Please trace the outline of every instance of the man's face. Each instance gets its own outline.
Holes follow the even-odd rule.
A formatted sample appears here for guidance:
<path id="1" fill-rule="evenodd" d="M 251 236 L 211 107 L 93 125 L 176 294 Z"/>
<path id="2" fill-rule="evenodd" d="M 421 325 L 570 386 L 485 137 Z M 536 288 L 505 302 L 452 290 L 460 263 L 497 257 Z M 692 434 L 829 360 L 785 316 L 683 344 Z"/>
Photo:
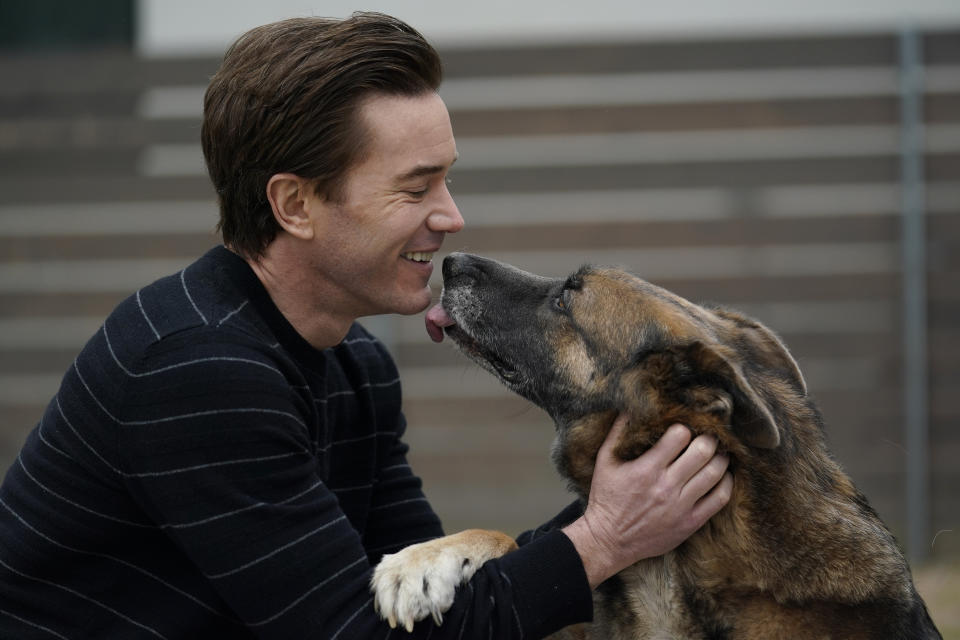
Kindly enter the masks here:
<path id="1" fill-rule="evenodd" d="M 312 196 L 306 205 L 319 213 L 313 217 L 318 249 L 313 255 L 314 272 L 323 282 L 321 288 L 333 298 L 317 302 L 356 317 L 384 313 L 414 314 L 430 304 L 431 293 L 428 282 L 433 269 L 432 257 L 440 248 L 446 233 L 460 231 L 464 222 L 447 188 L 446 175 L 458 156 L 447 109 L 438 95 L 429 93 L 415 97 L 376 95 L 366 99 L 361 108 L 361 122 L 366 128 L 366 150 L 362 160 L 346 173 L 339 203 Z"/>

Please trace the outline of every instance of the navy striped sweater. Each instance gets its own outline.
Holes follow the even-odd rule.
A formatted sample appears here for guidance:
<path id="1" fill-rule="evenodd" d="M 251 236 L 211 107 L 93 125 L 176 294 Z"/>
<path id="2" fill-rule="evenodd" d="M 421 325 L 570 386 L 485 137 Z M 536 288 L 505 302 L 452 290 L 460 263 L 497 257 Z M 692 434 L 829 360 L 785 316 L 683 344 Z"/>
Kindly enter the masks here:
<path id="1" fill-rule="evenodd" d="M 374 613 L 368 585 L 373 567 L 383 554 L 443 533 L 406 460 L 398 372 L 381 344 L 357 324 L 337 347 L 319 351 L 307 344 L 284 319 L 244 260 L 219 246 L 182 271 L 144 288 L 119 305 L 79 355 L 0 486 L 0 638 L 328 638 L 355 639 L 397 637 L 532 639 L 591 616 L 590 595 L 580 560 L 568 539 L 549 525 L 521 537 L 522 549 L 487 565 L 462 589 L 440 628 L 428 620 L 417 624 L 413 635 L 389 629 Z"/>

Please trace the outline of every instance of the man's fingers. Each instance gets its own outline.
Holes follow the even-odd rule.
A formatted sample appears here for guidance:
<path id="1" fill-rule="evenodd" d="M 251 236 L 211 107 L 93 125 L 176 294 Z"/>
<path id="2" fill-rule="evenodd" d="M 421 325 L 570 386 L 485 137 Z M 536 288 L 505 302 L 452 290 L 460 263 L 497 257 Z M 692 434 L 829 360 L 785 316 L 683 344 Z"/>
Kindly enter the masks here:
<path id="1" fill-rule="evenodd" d="M 621 413 L 617 417 L 613 423 L 612 426 L 598 452 L 598 459 L 604 459 L 611 458 L 613 449 L 619 441 L 624 430 L 629 423 L 629 419 L 626 415 Z"/>
<path id="2" fill-rule="evenodd" d="M 696 437 L 672 463 L 667 472 L 672 482 L 681 487 L 685 485 L 710 462 L 716 451 L 718 444 L 716 437 L 712 435 L 701 435 Z"/>
<path id="3" fill-rule="evenodd" d="M 680 495 L 689 504 L 695 503 L 713 489 L 722 479 L 727 469 L 729 462 L 728 456 L 718 454 L 714 456 L 688 480 L 681 490 Z"/>
<path id="4" fill-rule="evenodd" d="M 691 433 L 687 427 L 679 424 L 675 424 L 670 426 L 644 457 L 650 461 L 656 463 L 658 467 L 665 468 L 672 464 L 690 443 Z"/>
<path id="5" fill-rule="evenodd" d="M 727 504 L 732 494 L 733 484 L 733 476 L 729 473 L 725 473 L 720 481 L 713 489 L 697 502 L 692 511 L 691 514 L 697 523 L 697 529 L 704 524 Z"/>

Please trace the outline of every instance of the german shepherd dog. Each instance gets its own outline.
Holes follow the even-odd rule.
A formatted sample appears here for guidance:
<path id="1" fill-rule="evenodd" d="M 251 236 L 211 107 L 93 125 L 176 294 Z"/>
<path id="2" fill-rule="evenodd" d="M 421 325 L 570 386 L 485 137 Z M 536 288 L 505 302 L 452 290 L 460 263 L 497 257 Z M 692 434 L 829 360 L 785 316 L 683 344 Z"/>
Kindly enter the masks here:
<path id="1" fill-rule="evenodd" d="M 604 640 L 673 639 L 941 639 L 913 583 L 909 568 L 891 533 L 826 449 L 821 417 L 808 395 L 803 375 L 780 339 L 762 324 L 729 310 L 699 306 L 621 270 L 584 267 L 565 280 L 539 277 L 493 260 L 455 253 L 444 260 L 442 306 L 428 312 L 428 329 L 436 336 L 442 325 L 462 351 L 498 377 L 508 387 L 545 410 L 557 424 L 552 460 L 575 493 L 586 503 L 597 453 L 618 412 L 627 413 L 630 424 L 613 452 L 622 460 L 634 459 L 654 444 L 670 425 L 682 422 L 695 434 L 711 433 L 729 456 L 734 486 L 729 504 L 673 552 L 632 565 L 594 591 L 594 623 L 561 631 L 558 637 L 585 637 Z M 454 588 L 486 560 L 509 552 L 513 542 L 503 533 L 472 530 L 412 547 L 384 559 L 375 572 L 373 587 L 381 614 L 408 627 L 431 613 L 437 621 L 452 600 Z M 445 571 L 438 562 L 441 557 L 458 558 Z M 446 586 L 427 595 L 426 580 Z"/>

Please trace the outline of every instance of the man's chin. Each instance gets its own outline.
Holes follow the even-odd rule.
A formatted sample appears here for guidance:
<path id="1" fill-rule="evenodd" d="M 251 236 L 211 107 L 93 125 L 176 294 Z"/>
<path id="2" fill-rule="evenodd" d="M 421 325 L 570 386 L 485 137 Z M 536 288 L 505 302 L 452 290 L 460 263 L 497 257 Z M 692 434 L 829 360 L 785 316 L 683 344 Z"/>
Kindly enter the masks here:
<path id="1" fill-rule="evenodd" d="M 432 300 L 432 292 L 428 286 L 414 295 L 409 295 L 398 301 L 393 305 L 389 312 L 401 315 L 414 315 L 425 311 L 430 307 Z"/>
<path id="2" fill-rule="evenodd" d="M 429 290 L 421 303 L 417 303 L 408 313 L 403 313 L 403 315 L 414 315 L 425 311 L 431 307 L 432 299 Z"/>

